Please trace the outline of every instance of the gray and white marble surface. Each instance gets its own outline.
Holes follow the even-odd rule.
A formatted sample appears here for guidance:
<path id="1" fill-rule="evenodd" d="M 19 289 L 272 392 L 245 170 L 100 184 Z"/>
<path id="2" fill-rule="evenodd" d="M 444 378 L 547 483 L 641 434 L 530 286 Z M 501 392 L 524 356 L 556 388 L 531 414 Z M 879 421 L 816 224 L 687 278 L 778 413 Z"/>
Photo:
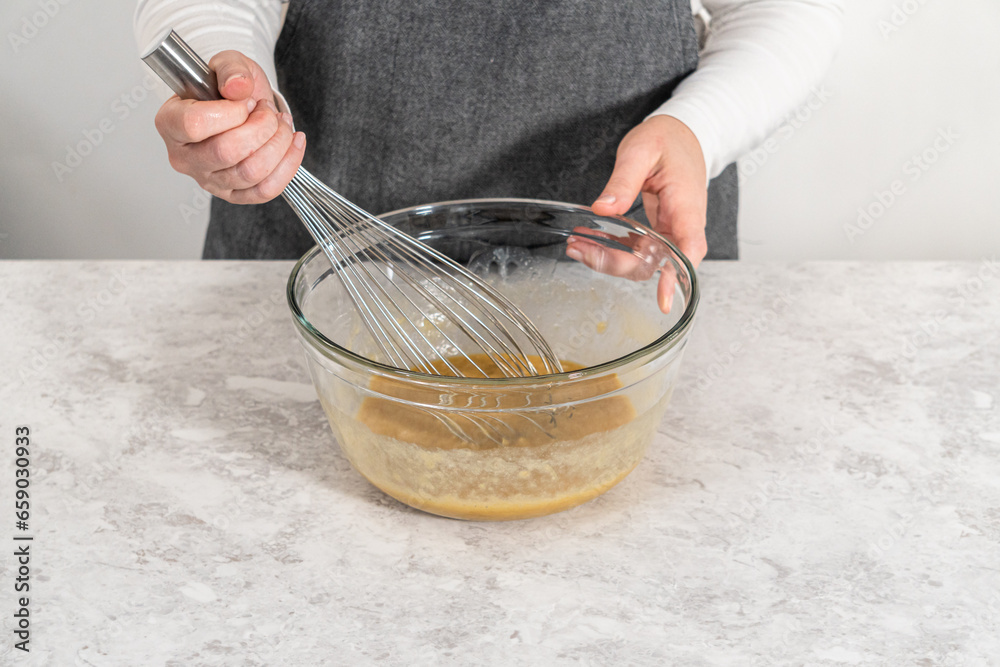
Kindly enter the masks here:
<path id="1" fill-rule="evenodd" d="M 707 263 L 701 271 L 703 300 L 678 390 L 647 458 L 623 483 L 595 501 L 561 514 L 523 522 L 473 523 L 442 519 L 404 507 L 368 485 L 341 456 L 310 384 L 283 297 L 289 262 L 0 262 L 0 438 L 3 448 L 1 481 L 0 664 L 64 665 L 992 665 L 1000 658 L 1000 263 L 977 263 Z M 31 654 L 13 650 L 14 425 L 30 425 L 32 442 Z"/>

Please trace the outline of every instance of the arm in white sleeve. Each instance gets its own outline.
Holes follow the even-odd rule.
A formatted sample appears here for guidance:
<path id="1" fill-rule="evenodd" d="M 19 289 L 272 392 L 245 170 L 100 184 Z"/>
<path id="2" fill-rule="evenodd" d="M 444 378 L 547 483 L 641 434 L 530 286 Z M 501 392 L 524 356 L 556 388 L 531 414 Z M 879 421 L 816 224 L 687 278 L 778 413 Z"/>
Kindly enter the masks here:
<path id="1" fill-rule="evenodd" d="M 134 17 L 134 33 L 139 48 L 144 53 L 154 46 L 152 42 L 172 27 L 207 62 L 220 51 L 231 50 L 239 51 L 259 64 L 264 71 L 272 88 L 279 99 L 274 58 L 274 49 L 282 25 L 282 0 L 139 0 Z"/>
<path id="2" fill-rule="evenodd" d="M 669 100 L 651 115 L 663 114 L 677 118 L 690 128 L 701 144 L 709 178 L 714 178 L 730 163 L 765 140 L 778 126 L 784 117 L 806 98 L 810 89 L 821 81 L 839 44 L 841 31 L 842 0 L 702 0 L 711 17 L 698 68 L 680 83 Z M 694 0 L 695 11 L 701 3 Z"/>

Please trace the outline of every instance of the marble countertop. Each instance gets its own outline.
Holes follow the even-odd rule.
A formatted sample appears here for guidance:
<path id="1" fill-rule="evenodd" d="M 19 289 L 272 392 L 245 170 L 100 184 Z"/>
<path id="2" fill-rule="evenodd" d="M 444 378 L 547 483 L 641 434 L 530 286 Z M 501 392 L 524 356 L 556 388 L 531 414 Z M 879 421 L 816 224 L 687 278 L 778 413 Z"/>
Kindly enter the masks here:
<path id="1" fill-rule="evenodd" d="M 1000 644 L 1000 263 L 708 263 L 702 268 L 703 299 L 677 392 L 647 458 L 623 483 L 595 501 L 565 513 L 523 522 L 473 523 L 442 519 L 407 508 L 368 486 L 340 454 L 309 381 L 283 298 L 289 262 L 0 262 L 0 337 L 3 525 L 0 664 L 75 665 L 941 665 L 996 665 Z M 13 650 L 14 426 L 31 428 L 31 654 Z"/>

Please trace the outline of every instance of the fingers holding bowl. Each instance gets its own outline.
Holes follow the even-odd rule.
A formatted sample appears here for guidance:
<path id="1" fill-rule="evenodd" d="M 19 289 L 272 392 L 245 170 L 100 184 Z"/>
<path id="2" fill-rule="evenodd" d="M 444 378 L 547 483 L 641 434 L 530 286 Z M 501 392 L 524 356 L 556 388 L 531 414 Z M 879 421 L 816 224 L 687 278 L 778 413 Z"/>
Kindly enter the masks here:
<path id="1" fill-rule="evenodd" d="M 669 256 L 669 248 L 657 239 L 638 233 L 630 233 L 624 237 L 617 237 L 605 232 L 584 227 L 576 227 L 567 241 L 566 253 L 568 257 L 582 263 L 597 272 L 637 282 L 649 281 L 655 274 L 660 273 L 657 290 L 657 303 L 665 314 L 670 311 L 677 282 L 673 262 Z"/>

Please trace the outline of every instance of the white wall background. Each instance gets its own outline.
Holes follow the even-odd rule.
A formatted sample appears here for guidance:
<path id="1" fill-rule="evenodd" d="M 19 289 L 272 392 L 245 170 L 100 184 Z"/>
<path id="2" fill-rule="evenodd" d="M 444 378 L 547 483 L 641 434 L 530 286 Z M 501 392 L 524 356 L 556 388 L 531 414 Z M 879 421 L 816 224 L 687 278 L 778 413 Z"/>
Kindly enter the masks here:
<path id="1" fill-rule="evenodd" d="M 764 146 L 742 162 L 741 248 L 745 259 L 977 259 L 1000 253 L 1000 37 L 1000 4 L 995 0 L 849 0 L 845 42 L 824 86 Z M 152 122 L 161 98 L 146 89 L 151 80 L 137 58 L 130 27 L 134 0 L 6 0 L 0 7 L 0 193 L 0 258 L 198 258 L 207 217 L 207 201 L 191 180 L 172 172 Z M 859 209 L 867 209 L 871 217 L 858 223 Z"/>
<path id="2" fill-rule="evenodd" d="M 773 153 L 758 151 L 742 161 L 741 234 L 743 257 L 750 259 L 976 259 L 1000 253 L 1000 2 L 995 0 L 848 0 L 844 43 L 823 87 L 831 98 L 814 110 L 804 107 L 797 119 L 776 134 Z M 859 207 L 879 213 L 878 197 L 896 182 L 901 195 L 865 230 L 858 225 Z M 957 137 L 945 153 L 935 149 L 936 136 L 950 128 Z M 914 159 L 926 153 L 927 160 L 936 159 L 924 172 Z"/>

